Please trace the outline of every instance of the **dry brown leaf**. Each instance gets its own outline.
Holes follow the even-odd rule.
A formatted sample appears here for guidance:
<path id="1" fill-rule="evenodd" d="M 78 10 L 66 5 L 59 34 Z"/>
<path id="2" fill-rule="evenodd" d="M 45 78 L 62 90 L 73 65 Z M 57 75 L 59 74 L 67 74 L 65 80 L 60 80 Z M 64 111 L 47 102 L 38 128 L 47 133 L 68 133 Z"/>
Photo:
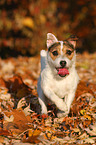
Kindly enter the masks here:
<path id="1" fill-rule="evenodd" d="M 22 141 L 23 142 L 35 143 L 39 143 L 40 142 L 38 138 L 41 132 L 42 131 L 35 129 L 37 130 L 28 129 L 30 130 L 25 131 L 24 134 Z"/>
<path id="2" fill-rule="evenodd" d="M 12 114 L 14 118 L 13 122 L 14 120 L 14 123 L 17 127 L 16 128 L 22 131 L 26 130 L 27 128 L 28 130 L 29 125 L 28 127 L 28 123 L 32 123 L 31 118 L 27 118 L 24 113 L 22 109 L 14 109 L 10 112 L 5 112 L 6 116 L 11 116 Z M 8 126 L 7 125 L 7 127 L 8 127 Z M 12 127 L 11 126 L 11 128 L 12 128 Z M 14 127 L 13 126 L 13 128 L 14 128 Z"/>
<path id="3" fill-rule="evenodd" d="M 78 85 L 76 93 L 76 98 L 81 95 L 86 93 L 90 93 L 90 94 L 94 95 L 93 91 L 90 89 L 91 88 L 87 86 L 86 82 L 80 81 L 80 83 Z"/>
<path id="4" fill-rule="evenodd" d="M 4 141 L 5 137 L 1 136 L 0 137 L 0 143 L 4 143 Z"/>
<path id="5" fill-rule="evenodd" d="M 3 78 L 0 78 L 0 87 L 6 87 L 6 84 Z"/>
<path id="6" fill-rule="evenodd" d="M 7 81 L 6 80 L 6 85 L 8 89 L 12 92 L 17 92 L 17 90 L 24 88 L 25 88 L 30 91 L 32 90 L 28 87 L 28 86 L 24 84 L 22 78 L 21 77 L 16 75 L 17 76 L 15 76 L 11 78 Z"/>
<path id="7" fill-rule="evenodd" d="M 7 130 L 2 130 L 4 129 L 0 130 L 0 136 L 11 136 L 12 134 Z"/>

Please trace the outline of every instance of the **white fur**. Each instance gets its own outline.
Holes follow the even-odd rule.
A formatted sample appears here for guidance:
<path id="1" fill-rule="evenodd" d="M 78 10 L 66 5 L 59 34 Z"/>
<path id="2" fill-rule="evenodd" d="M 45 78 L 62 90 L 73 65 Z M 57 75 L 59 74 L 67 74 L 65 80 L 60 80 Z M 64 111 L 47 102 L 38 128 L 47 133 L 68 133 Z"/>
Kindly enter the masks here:
<path id="1" fill-rule="evenodd" d="M 61 55 L 62 53 L 63 45 L 63 41 L 57 41 L 61 43 Z"/>
<path id="2" fill-rule="evenodd" d="M 47 48 L 51 47 L 49 46 L 51 45 L 55 42 L 57 42 L 58 41 L 56 37 L 51 33 L 48 33 L 47 36 Z"/>
<path id="3" fill-rule="evenodd" d="M 59 110 L 57 115 L 60 117 L 64 116 L 69 113 L 71 104 L 74 98 L 76 89 L 77 87 L 78 81 L 79 83 L 79 78 L 75 68 L 75 64 L 76 54 L 74 53 L 72 60 L 69 60 L 66 56 L 65 58 L 62 54 L 53 61 L 49 54 L 48 50 L 45 54 L 44 56 L 42 52 L 41 55 L 41 72 L 40 77 L 38 81 L 38 85 L 37 90 L 39 97 L 39 102 L 41 106 L 41 113 L 47 114 L 47 108 L 46 104 L 48 103 L 48 99 L 49 100 L 56 105 Z M 56 67 L 60 67 L 60 61 L 63 60 L 64 60 L 68 63 L 66 64 L 69 69 L 69 75 L 68 75 L 64 77 L 60 77 L 57 72 Z"/>

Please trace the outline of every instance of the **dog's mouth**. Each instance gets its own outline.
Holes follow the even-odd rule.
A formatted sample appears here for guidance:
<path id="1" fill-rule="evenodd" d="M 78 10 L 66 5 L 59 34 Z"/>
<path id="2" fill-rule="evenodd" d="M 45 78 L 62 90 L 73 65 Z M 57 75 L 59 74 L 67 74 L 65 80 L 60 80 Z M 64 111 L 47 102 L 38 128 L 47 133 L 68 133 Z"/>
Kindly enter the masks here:
<path id="1" fill-rule="evenodd" d="M 56 68 L 57 71 L 59 76 L 62 77 L 66 77 L 64 76 L 69 75 L 69 73 L 68 68 L 64 68 L 66 67 L 62 68 L 64 67 L 60 67 Z"/>

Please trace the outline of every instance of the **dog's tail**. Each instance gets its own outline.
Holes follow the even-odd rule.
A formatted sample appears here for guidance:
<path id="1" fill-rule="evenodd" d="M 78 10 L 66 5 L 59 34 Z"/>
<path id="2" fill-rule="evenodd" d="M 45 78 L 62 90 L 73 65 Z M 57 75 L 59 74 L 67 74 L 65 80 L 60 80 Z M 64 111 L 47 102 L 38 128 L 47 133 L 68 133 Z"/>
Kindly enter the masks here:
<path id="1" fill-rule="evenodd" d="M 41 50 L 40 54 L 41 58 L 41 73 L 45 67 L 46 63 L 46 59 L 47 53 L 45 50 Z"/>

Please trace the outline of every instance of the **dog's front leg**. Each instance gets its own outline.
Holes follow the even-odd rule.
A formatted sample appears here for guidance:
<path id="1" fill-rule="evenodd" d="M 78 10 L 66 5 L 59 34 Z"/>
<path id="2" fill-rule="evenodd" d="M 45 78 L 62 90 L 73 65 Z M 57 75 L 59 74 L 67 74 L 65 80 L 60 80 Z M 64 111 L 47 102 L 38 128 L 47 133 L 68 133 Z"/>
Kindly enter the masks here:
<path id="1" fill-rule="evenodd" d="M 67 99 L 66 97 L 66 102 L 68 109 L 69 110 L 65 113 L 68 114 L 70 111 L 71 105 L 74 99 L 75 95 L 75 91 L 69 93 Z"/>
<path id="2" fill-rule="evenodd" d="M 44 95 L 42 90 L 43 89 L 39 90 L 39 96 L 38 100 L 39 98 L 39 102 L 41 106 L 41 114 L 47 114 L 47 108 L 46 104 L 45 95 Z"/>
<path id="3" fill-rule="evenodd" d="M 46 103 L 45 96 L 42 90 L 41 85 L 41 75 L 40 78 L 39 77 L 37 87 L 38 97 L 39 95 L 38 99 L 41 106 L 41 114 L 47 114 L 47 108 Z"/>
<path id="4" fill-rule="evenodd" d="M 51 89 L 51 88 L 45 86 L 43 89 L 43 91 L 46 97 L 49 99 L 56 105 L 59 110 L 66 112 L 68 109 L 66 103 L 62 100 L 64 99 L 59 98 Z"/>
<path id="5" fill-rule="evenodd" d="M 75 94 L 74 92 L 71 92 L 67 95 L 69 96 L 66 96 L 64 101 L 65 101 L 67 106 L 67 110 L 63 112 L 63 111 L 58 110 L 57 116 L 59 117 L 63 117 L 69 114 L 71 105 L 74 98 Z"/>

